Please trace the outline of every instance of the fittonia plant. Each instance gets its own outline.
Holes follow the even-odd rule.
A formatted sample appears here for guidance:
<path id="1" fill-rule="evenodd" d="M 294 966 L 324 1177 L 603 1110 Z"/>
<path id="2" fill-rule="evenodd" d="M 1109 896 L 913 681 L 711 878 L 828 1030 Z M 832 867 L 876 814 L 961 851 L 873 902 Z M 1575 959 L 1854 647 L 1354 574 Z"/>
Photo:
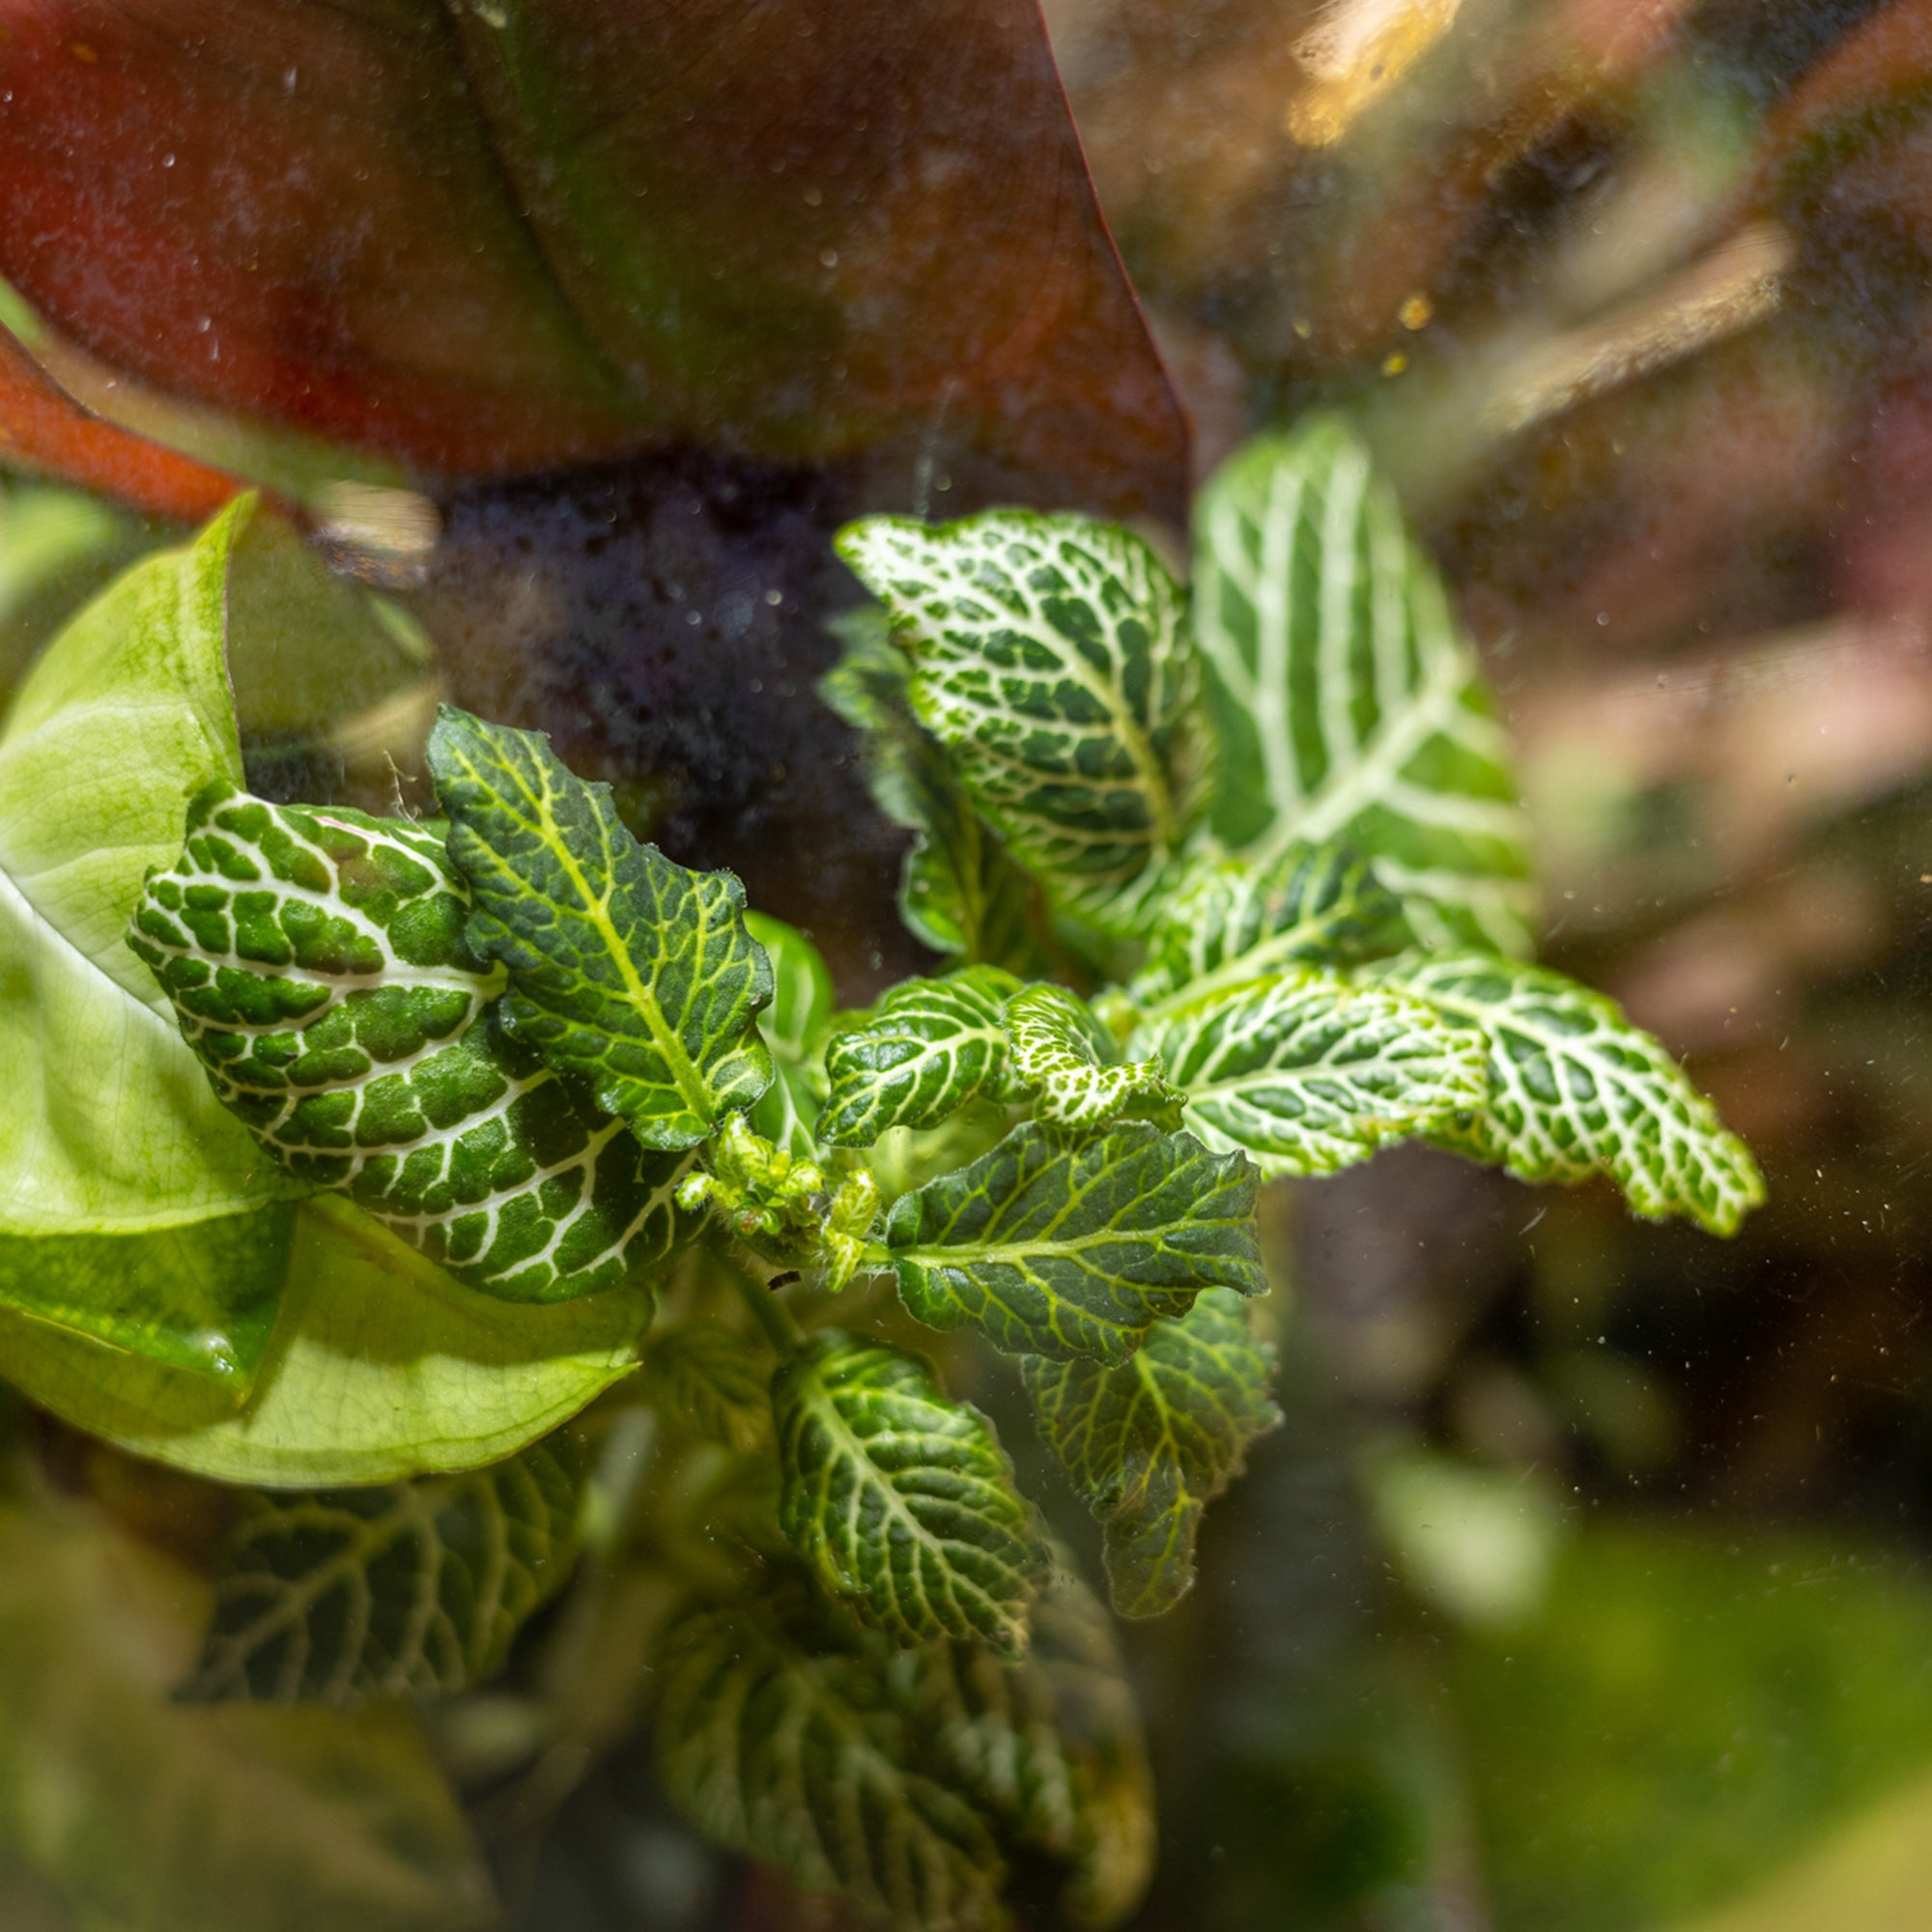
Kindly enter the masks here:
<path id="1" fill-rule="evenodd" d="M 1529 848 L 1498 723 L 1435 575 L 1350 437 L 1329 424 L 1251 445 L 1202 497 L 1192 599 L 1138 536 L 1084 518 L 998 511 L 943 526 L 869 518 L 838 542 L 876 605 L 851 623 L 826 696 L 864 736 L 879 804 L 913 834 L 901 904 L 944 966 L 846 1012 L 808 938 L 746 909 L 735 878 L 689 871 L 637 839 L 538 737 L 446 709 L 427 747 L 442 818 L 419 823 L 264 802 L 242 787 L 212 618 L 232 517 L 185 555 L 141 566 L 196 593 L 89 674 L 126 679 L 151 717 L 198 721 L 151 755 L 174 836 L 86 883 L 5 854 L 15 897 L 87 954 L 142 1051 L 114 1105 L 147 1136 L 127 1184 L 0 1229 L 0 1264 L 59 1247 L 73 1308 L 139 1305 L 141 1321 L 83 1320 L 14 1295 L 7 1370 L 43 1402 L 141 1452 L 242 1484 L 197 1693 L 346 1701 L 380 1691 L 447 1697 L 498 1670 L 523 1619 L 561 1586 L 587 1535 L 590 1599 L 626 1566 L 654 1574 L 655 1729 L 666 1786 L 706 1833 L 908 1927 L 1001 1925 L 1011 1869 L 1057 1869 L 1062 1921 L 1105 1927 L 1132 1909 L 1152 1856 L 1146 1771 L 1109 1628 L 980 1410 L 955 1399 L 903 1319 L 1006 1360 L 1071 1490 L 1100 1522 L 1115 1611 L 1154 1616 L 1188 1590 L 1200 1517 L 1274 1421 L 1257 1196 L 1274 1179 L 1328 1174 L 1417 1138 L 1545 1181 L 1609 1176 L 1637 1211 L 1730 1234 L 1763 1192 L 1750 1156 L 1665 1052 L 1600 995 L 1527 961 Z M 13 797 L 79 692 L 57 642 L 0 743 L 0 798 Z M 147 1362 L 103 1406 L 81 1390 L 72 1329 L 105 1359 Z M 128 939 L 180 1024 L 176 1041 L 102 931 L 133 908 Z M 189 1050 L 260 1155 L 182 1082 Z M 270 1245 L 210 1288 L 207 1274 L 245 1225 Z M 69 1091 L 112 1031 L 78 1034 Z M 7 1051 L 26 1056 L 35 1020 L 12 1008 Z M 593 1424 L 549 1433 L 602 1390 Z M 195 1377 L 234 1385 L 195 1411 Z M 219 1360 L 183 1338 L 241 1337 Z"/>

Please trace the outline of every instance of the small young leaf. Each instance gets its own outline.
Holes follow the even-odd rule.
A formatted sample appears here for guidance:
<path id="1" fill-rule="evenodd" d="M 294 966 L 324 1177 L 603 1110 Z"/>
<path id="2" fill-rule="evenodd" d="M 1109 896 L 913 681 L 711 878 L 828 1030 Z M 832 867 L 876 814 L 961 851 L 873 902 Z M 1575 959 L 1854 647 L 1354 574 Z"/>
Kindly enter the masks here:
<path id="1" fill-rule="evenodd" d="M 811 1564 L 825 1589 L 901 1645 L 944 1637 L 974 1638 L 1013 1656 L 1024 1648 L 1037 1555 L 1029 1532 L 1029 1508 L 1014 1489 L 1010 1464 L 986 1418 L 976 1408 L 946 1398 L 928 1362 L 828 1330 L 781 1365 L 771 1389 L 782 1474 L 781 1519 L 786 1534 Z"/>
<path id="2" fill-rule="evenodd" d="M 1249 1295 L 1264 1291 L 1255 1223 L 1259 1171 L 1240 1153 L 1212 1154 L 1188 1133 L 1164 1134 L 1148 1122 L 1120 1122 L 1098 1137 L 1072 1144 L 1038 1124 L 1023 1124 L 974 1164 L 899 1198 L 888 1215 L 885 1236 L 906 1306 L 917 1319 L 938 1329 L 971 1325 L 1009 1351 L 1123 1361 L 1154 1320 L 1183 1314 L 1203 1289 L 1220 1285 Z"/>
<path id="3" fill-rule="evenodd" d="M 1218 1289 L 1204 1293 L 1184 1316 L 1154 1323 L 1137 1353 L 1114 1367 L 1028 1357 L 1022 1367 L 1043 1435 L 1094 1516 L 1105 1524 L 1106 1559 L 1116 1611 L 1130 1617 L 1152 1616 L 1171 1608 L 1193 1583 L 1193 1549 L 1202 1512 L 1242 1470 L 1247 1445 L 1282 1419 L 1268 1395 L 1274 1350 L 1252 1340 L 1246 1308 L 1234 1293 Z"/>
<path id="4" fill-rule="evenodd" d="M 1612 1000 L 1550 970 L 1467 951 L 1443 956 L 1408 954 L 1370 969 L 1378 980 L 1428 1001 L 1457 1024 L 1478 1027 L 1487 1039 L 1487 1098 L 1465 1114 L 1436 1126 L 1430 1136 L 1447 1147 L 1503 1166 L 1522 1180 L 1574 1183 L 1597 1173 L 1613 1177 L 1636 1213 L 1650 1219 L 1686 1215 L 1716 1235 L 1730 1236 L 1766 1195 L 1753 1156 L 1658 1040 L 1629 1023 Z"/>
<path id="5" fill-rule="evenodd" d="M 554 1300 L 607 1288 L 667 1255 L 683 1236 L 672 1195 L 684 1164 L 676 1154 L 651 1153 L 526 1049 L 498 1036 L 488 1009 L 503 988 L 502 969 L 480 970 L 462 938 L 469 899 L 435 835 L 402 820 L 271 805 L 217 781 L 194 800 L 185 848 L 173 868 L 149 878 L 128 942 L 156 974 L 219 1096 L 291 1174 L 313 1184 L 337 1188 L 467 1284 L 512 1299 Z"/>
<path id="6" fill-rule="evenodd" d="M 1005 1083 L 1008 1042 L 1004 1003 L 1020 983 L 1000 967 L 967 967 L 936 980 L 911 980 L 889 991 L 861 1026 L 834 1034 L 824 1051 L 830 1096 L 817 1127 L 822 1139 L 834 1146 L 868 1146 L 893 1126 L 933 1126 L 979 1095 L 996 1096 Z"/>
<path id="7" fill-rule="evenodd" d="M 1033 1642 L 1024 1660 L 1005 1663 L 980 1645 L 929 1644 L 895 1655 L 886 1665 L 891 1696 L 936 1776 L 971 1799 L 1015 1851 L 1051 1861 L 1067 1874 L 1057 1901 L 1065 1923 L 1100 1932 L 1124 1920 L 1145 1892 L 1155 1847 L 1152 1791 L 1140 1718 L 1105 1609 L 1070 1570 L 1061 1566 L 1035 1604 Z"/>
<path id="8" fill-rule="evenodd" d="M 1345 425 L 1321 418 L 1288 435 L 1254 440 L 1212 478 L 1196 501 L 1195 617 L 1225 757 L 1212 826 L 1227 845 L 1263 861 L 1290 843 L 1343 839 L 1371 855 L 1381 877 L 1403 896 L 1417 934 L 1432 947 L 1464 940 L 1522 951 L 1532 903 L 1528 825 L 1517 798 L 1505 735 L 1432 562 L 1408 537 L 1395 497 Z"/>
<path id="9" fill-rule="evenodd" d="M 218 1560 L 214 1620 L 188 1695 L 350 1704 L 373 1695 L 445 1696 L 484 1681 L 500 1670 L 518 1628 L 565 1582 L 576 1558 L 581 1466 L 567 1442 L 554 1437 L 504 1463 L 469 1474 L 377 1489 L 250 1494 Z"/>
<path id="10" fill-rule="evenodd" d="M 492 724 L 444 706 L 430 738 L 427 760 L 451 825 L 448 852 L 474 897 L 466 938 L 481 958 L 503 962 L 510 980 L 500 1012 L 510 1036 L 533 1048 L 553 1070 L 589 1081 L 599 1107 L 622 1117 L 645 1147 L 678 1150 L 709 1138 L 729 1113 L 750 1107 L 771 1083 L 772 1062 L 753 1021 L 772 994 L 771 964 L 745 926 L 743 888 L 730 873 L 694 873 L 637 841 L 617 818 L 606 786 L 588 784 L 569 772 L 540 734 Z"/>
<path id="11" fill-rule="evenodd" d="M 818 1066 L 818 1050 L 834 1011 L 835 994 L 831 974 L 817 949 L 796 928 L 764 915 L 748 911 L 745 923 L 753 939 L 764 949 L 773 970 L 774 1000 L 759 1017 L 759 1031 L 772 1057 L 775 1078 L 746 1118 L 755 1133 L 795 1157 L 809 1160 L 817 1152 L 812 1124 L 824 1099 Z"/>
<path id="12" fill-rule="evenodd" d="M 1179 1096 L 1166 1084 L 1159 1056 L 1129 1063 L 1119 1062 L 1116 1043 L 1081 1000 L 1059 986 L 1041 984 L 1026 988 L 1009 1000 L 1006 1010 L 1013 1082 L 1032 1093 L 1037 1119 L 1064 1127 L 1088 1130 L 1133 1110 L 1167 1110 Z"/>
<path id="13" fill-rule="evenodd" d="M 861 1915 L 914 1932 L 998 1932 L 1009 1922 L 1000 1897 L 1007 1864 L 985 1819 L 965 1799 L 919 1767 L 916 1740 L 889 1706 L 879 1673 L 863 1652 L 826 1633 L 798 1578 L 783 1578 L 760 1597 L 690 1610 L 668 1631 L 658 1653 L 656 1740 L 665 1790 L 701 1832 L 728 1848 L 782 1865 L 808 1889 L 841 1889 Z"/>
<path id="14" fill-rule="evenodd" d="M 1185 1095 L 1184 1122 L 1211 1148 L 1247 1150 L 1268 1176 L 1328 1173 L 1360 1162 L 1383 1145 L 1416 1133 L 1482 1101 L 1485 1075 L 1482 1037 L 1418 1000 L 1381 989 L 1360 989 L 1333 973 L 1304 968 L 1222 994 L 1144 1030 L 1131 1044 L 1161 1055 L 1173 1085 Z"/>
<path id="15" fill-rule="evenodd" d="M 839 534 L 839 554 L 889 609 L 896 639 L 913 658 L 912 701 L 919 719 L 945 747 L 967 792 L 1019 863 L 1059 899 L 1105 924 L 1132 927 L 1146 884 L 1179 849 L 1195 817 L 1208 742 L 1199 703 L 1197 663 L 1180 588 L 1147 545 L 1124 530 L 1079 517 L 1001 510 L 934 528 L 897 518 L 867 518 Z"/>
<path id="16" fill-rule="evenodd" d="M 749 1457 L 770 1439 L 772 1427 L 769 1362 L 739 1335 L 706 1323 L 692 1323 L 653 1333 L 646 1350 L 641 1377 L 643 1401 L 670 1424 Z"/>
<path id="17" fill-rule="evenodd" d="M 1406 939 L 1401 904 L 1376 875 L 1368 861 L 1344 847 L 1291 844 L 1264 864 L 1226 860 L 1191 874 L 1162 908 L 1144 967 L 1127 990 L 1142 1009 L 1158 1013 L 1301 965 L 1332 965 L 1400 949 Z"/>
<path id="18" fill-rule="evenodd" d="M 955 955 L 966 963 L 988 963 L 1025 973 L 1043 963 L 1033 926 L 1034 887 L 971 804 L 937 742 L 922 728 L 911 707 L 909 662 L 890 640 L 884 610 L 870 605 L 834 625 L 844 638 L 844 657 L 819 683 L 819 694 L 844 721 L 864 733 L 865 770 L 874 799 L 888 818 L 916 835 L 905 858 L 899 893 L 900 915 L 915 937 L 938 952 Z"/>

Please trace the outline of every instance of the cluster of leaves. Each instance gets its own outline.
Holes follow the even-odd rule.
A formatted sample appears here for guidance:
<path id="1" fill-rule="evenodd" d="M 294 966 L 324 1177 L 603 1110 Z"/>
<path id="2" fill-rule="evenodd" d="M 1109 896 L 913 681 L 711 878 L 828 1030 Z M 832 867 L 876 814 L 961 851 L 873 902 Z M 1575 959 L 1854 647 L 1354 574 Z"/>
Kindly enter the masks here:
<path id="1" fill-rule="evenodd" d="M 499 1668 L 518 1625 L 566 1578 L 588 1505 L 580 1463 L 543 1434 L 632 1364 L 655 1290 L 673 1310 L 636 1387 L 686 1471 L 643 1540 L 687 1601 L 659 1635 L 659 1742 L 667 1786 L 707 1832 L 903 1924 L 1001 1924 L 1009 1872 L 1047 1865 L 1065 1922 L 1104 1926 L 1132 1907 L 1152 1847 L 1137 1729 L 1101 1614 L 1020 1491 L 992 1423 L 878 1323 L 885 1282 L 914 1321 L 1012 1356 L 1047 1446 L 1102 1528 L 1115 1610 L 1155 1615 L 1189 1588 L 1200 1517 L 1277 1417 L 1250 1302 L 1266 1289 L 1256 1208 L 1265 1179 L 1332 1173 L 1401 1138 L 1424 1138 L 1541 1180 L 1610 1175 L 1638 1210 L 1730 1232 L 1762 1192 L 1751 1159 L 1666 1054 L 1601 996 L 1523 960 L 1527 847 L 1495 721 L 1435 577 L 1348 435 L 1328 424 L 1251 447 L 1205 493 L 1193 601 L 1138 537 L 1088 519 L 997 511 L 941 528 L 870 518 L 840 548 L 882 609 L 854 622 L 827 696 L 863 731 L 879 802 L 911 830 L 905 917 L 952 964 L 847 1013 L 806 935 L 747 912 L 735 878 L 689 871 L 639 841 L 538 737 L 445 710 L 427 748 L 443 820 L 418 824 L 269 803 L 242 790 L 219 654 L 228 524 L 127 580 L 43 661 L 0 743 L 5 884 L 47 957 L 0 1026 L 46 1104 L 4 1130 L 6 1248 L 25 1246 L 1 1340 L 8 1373 L 37 1398 L 137 1450 L 258 1486 L 229 1535 L 199 1692 L 331 1699 L 462 1690 Z M 153 797 L 106 856 L 33 844 L 37 763 L 100 727 L 80 693 L 105 691 Z M 86 999 L 77 1067 L 48 1057 L 63 1005 Z M 213 1414 L 170 1408 L 181 1378 L 226 1385 Z M 73 1393 L 111 1349 L 118 1408 Z M 118 1078 L 89 1087 L 87 1055 L 113 1050 Z M 384 1292 L 384 1350 L 356 1331 Z M 602 1335 L 603 1366 L 562 1376 Z"/>

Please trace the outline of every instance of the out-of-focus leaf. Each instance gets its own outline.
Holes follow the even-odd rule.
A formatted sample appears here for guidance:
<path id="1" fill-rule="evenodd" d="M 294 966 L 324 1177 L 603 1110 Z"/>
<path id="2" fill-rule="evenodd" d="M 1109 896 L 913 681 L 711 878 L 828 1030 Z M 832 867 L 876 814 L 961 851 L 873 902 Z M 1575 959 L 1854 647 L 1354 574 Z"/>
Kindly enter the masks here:
<path id="1" fill-rule="evenodd" d="M 1430 944 L 1460 938 L 1520 952 L 1527 942 L 1529 832 L 1509 767 L 1509 748 L 1474 655 L 1463 640 L 1435 566 L 1407 535 L 1397 501 L 1355 439 L 1341 423 L 1321 419 L 1288 436 L 1252 442 L 1208 482 L 1196 503 L 1195 617 L 1225 756 L 1213 825 L 1227 844 L 1264 860 L 1292 841 L 1344 840 L 1370 855 L 1386 883 L 1403 895 L 1417 932 Z"/>
<path id="2" fill-rule="evenodd" d="M 651 1335 L 641 1377 L 641 1395 L 667 1425 L 721 1443 L 747 1457 L 769 1441 L 772 1432 L 770 1361 L 741 1336 L 705 1322 L 691 1322 Z"/>
<path id="3" fill-rule="evenodd" d="M 773 1382 L 772 1399 L 782 1476 L 780 1511 L 782 1527 L 828 1590 L 863 1620 L 904 1645 L 943 1637 L 976 1639 L 1010 1656 L 1025 1649 L 1037 1557 L 1027 1504 L 1014 1487 L 1011 1464 L 984 1414 L 945 1395 L 928 1361 L 829 1330 L 784 1361 Z"/>
<path id="4" fill-rule="evenodd" d="M 772 1081 L 772 1062 L 754 1021 L 773 994 L 770 962 L 744 923 L 745 891 L 730 872 L 694 872 L 637 840 L 616 815 L 609 786 L 582 781 L 554 755 L 543 734 L 496 725 L 444 706 L 431 736 L 427 759 L 451 824 L 448 850 L 473 899 L 465 936 L 478 957 L 506 967 L 510 985 L 496 1011 L 512 1038 L 531 1047 L 554 1072 L 587 1082 L 601 1107 L 622 1119 L 648 1149 L 681 1150 L 710 1137 L 728 1116 L 752 1106 Z"/>
<path id="5" fill-rule="evenodd" d="M 558 1436 L 480 1471 L 377 1488 L 281 1495 L 259 1492 L 245 1499 L 216 1561 L 214 1620 L 186 1694 L 214 1701 L 230 1697 L 349 1705 L 372 1696 L 446 1696 L 486 1681 L 501 1668 L 518 1629 L 568 1580 L 578 1549 L 581 1460 L 566 1438 Z"/>
<path id="6" fill-rule="evenodd" d="M 817 1053 L 837 1003 L 830 971 L 816 947 L 799 930 L 768 916 L 748 911 L 745 923 L 754 941 L 763 948 L 773 969 L 773 1003 L 758 1016 L 759 1031 L 772 1059 L 775 1078 L 746 1117 L 753 1131 L 794 1157 L 810 1161 L 817 1151 L 813 1126 L 825 1095 Z"/>
<path id="7" fill-rule="evenodd" d="M 1185 472 L 1183 428 L 1099 219 L 1037 13 L 1022 0 L 819 10 L 502 0 L 482 7 L 393 0 L 354 11 L 245 1 L 205 18 L 157 0 L 111 11 L 83 0 L 36 0 L 11 10 L 0 71 L 12 99 L 0 136 L 0 272 L 81 345 L 180 395 L 382 449 L 445 474 L 536 469 L 683 439 L 774 458 L 823 457 L 928 434 L 937 449 L 987 449 L 1110 508 L 1173 508 Z"/>
<path id="8" fill-rule="evenodd" d="M 348 1923 L 371 1932 L 480 1932 L 496 1920 L 489 1885 L 457 1806 L 410 1719 L 401 1713 L 212 1709 L 172 1703 L 168 1692 L 191 1663 L 207 1595 L 194 1578 L 149 1548 L 67 1507 L 13 1503 L 0 1510 L 0 1848 L 70 1903 L 82 1925 L 167 1932 L 335 1932 Z"/>
<path id="9" fill-rule="evenodd" d="M 1448 1676 L 1477 1812 L 1488 1885 L 1500 1932 L 1562 1925 L 1569 1932 L 1654 1932 L 1760 1889 L 1772 1872 L 1820 1843 L 1833 1827 L 1923 1780 L 1932 1766 L 1932 1599 L 1922 1579 L 1814 1539 L 1731 1535 L 1717 1543 L 1631 1523 L 1581 1530 L 1557 1556 L 1542 1613 L 1532 1625 L 1463 1639 L 1451 1654 Z M 1847 1909 L 1811 1923 L 1868 1924 Z"/>
<path id="10" fill-rule="evenodd" d="M 230 1393 L 197 1377 L 0 1312 L 0 1374 L 61 1417 L 131 1451 L 216 1480 L 260 1486 L 322 1487 L 386 1482 L 418 1474 L 468 1469 L 511 1454 L 561 1423 L 633 1370 L 653 1305 L 647 1292 L 626 1288 L 549 1306 L 510 1304 L 468 1291 L 347 1204 L 321 1196 L 298 1208 L 282 1313 L 255 1386 L 239 1413 Z"/>
<path id="11" fill-rule="evenodd" d="M 1005 1350 L 1064 1359 L 1084 1355 L 1116 1364 L 1132 1353 L 1151 1321 L 1185 1313 L 1201 1291 L 1220 1285 L 1250 1295 L 1264 1292 L 1254 1218 L 1260 1175 L 1243 1154 L 1212 1154 L 1188 1133 L 1163 1134 L 1147 1122 L 1122 1122 L 1073 1146 L 1047 1128 L 1026 1123 L 971 1165 L 898 1198 L 887 1218 L 884 1239 L 906 1305 L 917 1319 L 941 1329 L 971 1325 Z"/>

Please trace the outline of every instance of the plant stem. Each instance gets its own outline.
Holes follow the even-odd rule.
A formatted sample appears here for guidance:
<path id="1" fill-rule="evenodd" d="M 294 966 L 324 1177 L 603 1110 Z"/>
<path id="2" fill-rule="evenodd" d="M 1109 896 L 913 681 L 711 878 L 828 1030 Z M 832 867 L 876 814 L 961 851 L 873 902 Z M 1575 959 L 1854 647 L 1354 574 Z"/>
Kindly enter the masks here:
<path id="1" fill-rule="evenodd" d="M 768 1286 L 729 1256 L 721 1253 L 718 1258 L 723 1268 L 765 1333 L 776 1352 L 782 1358 L 796 1352 L 804 1341 L 804 1334 L 790 1312 Z"/>

